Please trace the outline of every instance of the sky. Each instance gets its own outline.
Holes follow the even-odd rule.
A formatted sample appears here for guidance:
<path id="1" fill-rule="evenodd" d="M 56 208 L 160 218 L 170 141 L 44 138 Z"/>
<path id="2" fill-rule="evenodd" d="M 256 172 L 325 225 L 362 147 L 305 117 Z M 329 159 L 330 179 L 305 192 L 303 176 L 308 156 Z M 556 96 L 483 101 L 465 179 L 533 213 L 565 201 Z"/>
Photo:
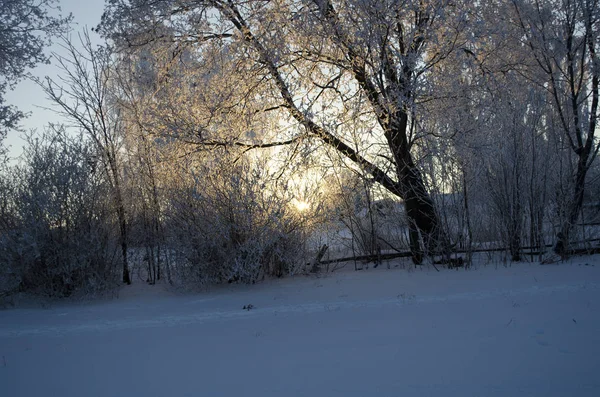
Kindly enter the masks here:
<path id="1" fill-rule="evenodd" d="M 49 109 L 52 105 L 41 88 L 31 80 L 23 80 L 14 90 L 7 93 L 7 103 L 17 106 L 20 110 L 30 115 L 20 123 L 24 131 L 29 131 L 33 129 L 40 131 L 50 122 L 58 123 L 62 118 Z M 92 28 L 98 25 L 104 8 L 104 0 L 59 0 L 63 16 L 71 13 L 73 17 L 72 29 L 73 35 L 87 27 Z M 18 131 L 9 131 L 5 144 L 10 147 L 10 156 L 14 158 L 21 154 L 24 141 L 22 137 L 23 133 Z M 55 79 L 60 72 L 55 65 L 56 62 L 51 60 L 51 65 L 39 65 L 30 72 L 35 76 L 41 78 L 48 76 Z M 45 50 L 45 54 L 54 53 L 65 54 L 55 39 L 53 45 Z M 97 43 L 101 40 L 97 34 L 90 32 L 92 40 Z"/>

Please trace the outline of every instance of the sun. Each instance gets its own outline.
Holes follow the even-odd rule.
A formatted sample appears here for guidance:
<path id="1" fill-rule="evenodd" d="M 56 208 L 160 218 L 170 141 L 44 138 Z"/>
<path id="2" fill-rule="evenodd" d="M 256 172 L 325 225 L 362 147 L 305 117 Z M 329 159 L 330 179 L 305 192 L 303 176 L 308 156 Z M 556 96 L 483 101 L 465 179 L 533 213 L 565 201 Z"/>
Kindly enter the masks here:
<path id="1" fill-rule="evenodd" d="M 294 205 L 299 212 L 303 212 L 307 211 L 310 207 L 310 205 L 308 202 L 301 200 L 294 199 Z"/>

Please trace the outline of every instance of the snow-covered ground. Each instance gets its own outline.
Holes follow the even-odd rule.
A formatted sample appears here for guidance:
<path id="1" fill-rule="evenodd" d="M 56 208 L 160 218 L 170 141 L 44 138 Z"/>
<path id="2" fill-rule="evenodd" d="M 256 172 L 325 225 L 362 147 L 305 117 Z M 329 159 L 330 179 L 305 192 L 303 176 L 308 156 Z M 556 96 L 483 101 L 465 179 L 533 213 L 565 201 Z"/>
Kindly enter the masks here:
<path id="1" fill-rule="evenodd" d="M 467 271 L 425 268 L 412 271 L 380 268 L 359 272 L 334 273 L 325 277 L 297 277 L 248 286 L 221 287 L 207 293 L 179 295 L 140 284 L 125 288 L 119 299 L 106 302 L 55 305 L 47 309 L 21 309 L 0 311 L 0 396 L 78 396 L 406 396 L 600 396 L 600 257 L 587 257 L 556 265 L 518 264 L 511 267 L 489 266 Z M 241 308 L 250 304 L 254 307 L 248 311 Z"/>

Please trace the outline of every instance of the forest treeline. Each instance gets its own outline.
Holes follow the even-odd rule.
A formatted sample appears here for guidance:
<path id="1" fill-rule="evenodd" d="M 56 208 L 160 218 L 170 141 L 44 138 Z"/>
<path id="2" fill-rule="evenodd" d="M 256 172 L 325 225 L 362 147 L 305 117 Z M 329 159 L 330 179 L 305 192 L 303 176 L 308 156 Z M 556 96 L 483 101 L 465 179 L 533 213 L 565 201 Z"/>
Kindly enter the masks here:
<path id="1" fill-rule="evenodd" d="M 315 259 L 409 252 L 414 264 L 456 262 L 456 251 L 469 263 L 473 251 L 502 248 L 510 261 L 526 260 L 525 252 L 536 252 L 536 260 L 553 256 L 558 259 L 595 243 L 600 215 L 597 123 L 600 79 L 600 8 L 598 0 L 503 0 L 488 2 L 437 0 L 203 0 L 187 1 L 109 0 L 96 32 L 103 36 L 103 46 L 93 44 L 88 31 L 67 31 L 69 18 L 55 19 L 49 34 L 58 37 L 67 53 L 51 60 L 61 68 L 61 77 L 37 80 L 65 122 L 28 135 L 24 155 L 16 162 L 3 161 L 0 180 L 0 294 L 27 292 L 58 296 L 112 289 L 121 282 L 156 282 L 162 278 L 173 284 L 198 286 L 226 282 L 252 283 L 265 278 L 315 270 Z M 12 127 L 21 115 L 9 106 L 0 115 L 3 128 Z M 11 76 L 0 61 L 0 70 L 8 82 Z M 44 0 L 37 7 L 47 6 L 55 1 Z"/>

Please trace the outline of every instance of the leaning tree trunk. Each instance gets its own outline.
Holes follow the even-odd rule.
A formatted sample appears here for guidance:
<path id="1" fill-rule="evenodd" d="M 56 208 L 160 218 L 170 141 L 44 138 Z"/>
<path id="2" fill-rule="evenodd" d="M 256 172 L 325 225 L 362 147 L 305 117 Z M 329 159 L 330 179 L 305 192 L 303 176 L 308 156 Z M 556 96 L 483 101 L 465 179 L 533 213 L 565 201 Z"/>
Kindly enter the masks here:
<path id="1" fill-rule="evenodd" d="M 436 210 L 435 205 L 427 190 L 420 171 L 413 159 L 410 149 L 410 144 L 407 137 L 409 114 L 408 110 L 404 109 L 397 111 L 389 124 L 381 120 L 381 124 L 384 128 L 388 145 L 393 153 L 396 164 L 396 170 L 399 188 L 398 196 L 404 200 L 406 213 L 408 218 L 410 246 L 414 264 L 422 264 L 423 255 L 433 255 L 442 247 L 442 253 L 446 254 L 441 231 L 439 216 Z"/>
<path id="2" fill-rule="evenodd" d="M 404 201 L 406 212 L 410 226 L 409 230 L 410 244 L 413 261 L 416 265 L 422 263 L 423 255 L 431 255 L 436 252 L 441 241 L 441 235 L 439 225 L 439 218 L 434 204 L 425 187 L 419 171 L 414 164 L 410 167 L 405 166 L 399 173 L 399 181 L 401 188 L 401 197 Z M 418 241 L 422 240 L 422 244 Z"/>
<path id="3" fill-rule="evenodd" d="M 399 112 L 400 114 L 396 122 L 390 124 L 394 127 L 386 131 L 386 136 L 388 144 L 394 155 L 396 163 L 396 170 L 399 188 L 398 195 L 404 202 L 409 224 L 409 235 L 412 257 L 414 264 L 422 264 L 423 256 L 433 254 L 436 250 L 436 246 L 439 241 L 439 218 L 433 201 L 427 191 L 420 171 L 414 162 L 407 137 L 408 119 L 407 112 Z"/>

